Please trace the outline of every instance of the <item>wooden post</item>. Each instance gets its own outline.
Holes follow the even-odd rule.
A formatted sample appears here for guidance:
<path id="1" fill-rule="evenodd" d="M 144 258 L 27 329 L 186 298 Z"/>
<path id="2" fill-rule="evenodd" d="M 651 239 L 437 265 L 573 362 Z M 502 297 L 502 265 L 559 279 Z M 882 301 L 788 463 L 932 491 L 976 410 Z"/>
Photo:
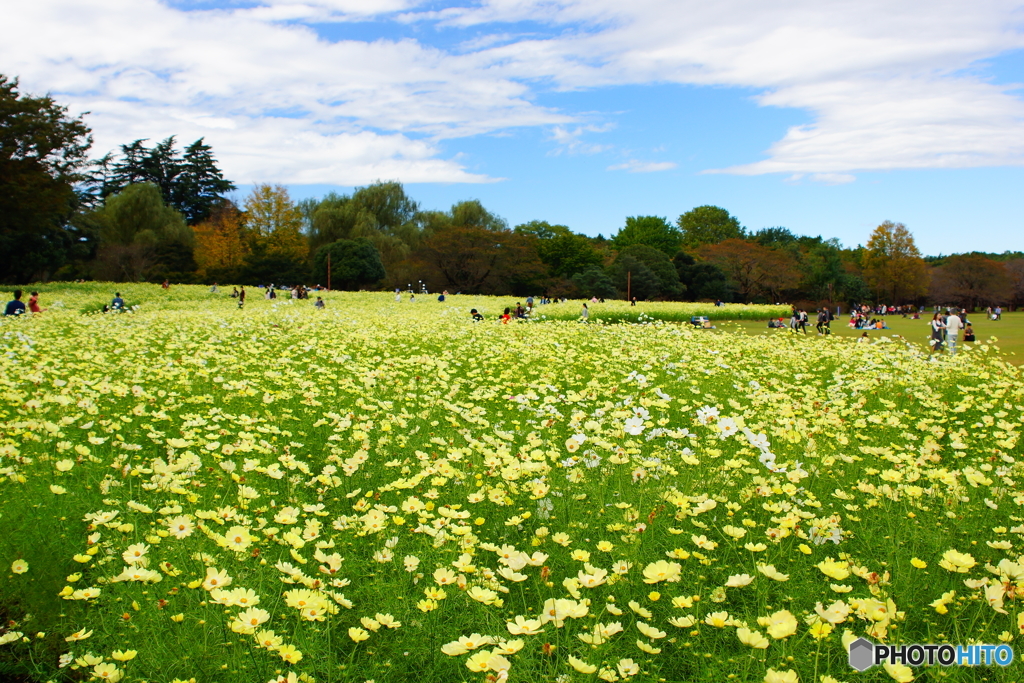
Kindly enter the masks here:
<path id="1" fill-rule="evenodd" d="M 331 257 L 330 252 L 328 252 L 327 259 L 327 290 L 330 291 L 331 289 Z"/>

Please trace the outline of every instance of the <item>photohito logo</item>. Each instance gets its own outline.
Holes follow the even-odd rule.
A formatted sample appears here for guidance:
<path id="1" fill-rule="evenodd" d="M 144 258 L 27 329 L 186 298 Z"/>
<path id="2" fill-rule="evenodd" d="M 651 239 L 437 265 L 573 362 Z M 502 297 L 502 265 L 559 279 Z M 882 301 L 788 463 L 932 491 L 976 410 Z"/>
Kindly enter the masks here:
<path id="1" fill-rule="evenodd" d="M 981 644 L 967 645 L 933 644 L 884 645 L 874 643 L 864 638 L 859 638 L 850 644 L 848 652 L 849 664 L 852 668 L 862 672 L 872 667 L 886 662 L 911 666 L 931 665 L 938 664 L 942 666 L 1007 666 L 1014 661 L 1014 652 L 1012 647 L 1006 644 L 995 645 Z"/>

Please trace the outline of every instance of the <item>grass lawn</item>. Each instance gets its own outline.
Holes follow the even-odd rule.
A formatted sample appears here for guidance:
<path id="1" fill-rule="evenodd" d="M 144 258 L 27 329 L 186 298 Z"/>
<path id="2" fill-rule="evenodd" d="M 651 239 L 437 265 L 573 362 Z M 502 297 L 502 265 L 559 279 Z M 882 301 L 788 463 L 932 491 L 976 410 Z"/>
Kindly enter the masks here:
<path id="1" fill-rule="evenodd" d="M 974 325 L 976 336 L 979 343 L 987 343 L 992 336 L 997 340 L 994 345 L 1003 353 L 1012 364 L 1017 365 L 1024 363 L 1024 311 L 1013 313 L 1004 313 L 1001 321 L 986 321 L 984 312 L 971 315 L 970 320 Z M 868 331 L 869 337 L 873 339 L 882 336 L 898 335 L 912 341 L 920 342 L 923 346 L 927 346 L 930 330 L 928 323 L 930 319 L 930 315 L 918 320 L 896 316 L 887 316 L 886 321 L 891 329 Z M 735 321 L 717 324 L 720 329 L 742 332 L 755 335 L 774 334 L 791 334 L 789 329 L 770 329 L 766 327 L 767 321 Z M 843 337 L 860 337 L 864 331 L 852 329 L 847 326 L 849 318 L 845 314 L 840 318 L 832 322 L 832 334 Z M 811 313 L 811 322 L 808 329 L 808 337 L 817 336 L 813 320 L 815 315 Z"/>

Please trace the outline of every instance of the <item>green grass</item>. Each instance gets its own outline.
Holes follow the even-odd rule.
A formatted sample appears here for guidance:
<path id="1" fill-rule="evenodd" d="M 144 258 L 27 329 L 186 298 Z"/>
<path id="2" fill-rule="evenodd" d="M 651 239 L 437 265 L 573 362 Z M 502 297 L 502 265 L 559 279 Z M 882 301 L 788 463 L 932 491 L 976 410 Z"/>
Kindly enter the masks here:
<path id="1" fill-rule="evenodd" d="M 993 336 L 997 341 L 991 344 L 1003 354 L 1008 362 L 1018 365 L 1024 364 L 1024 312 L 1003 313 L 1001 321 L 986 321 L 984 313 L 971 314 L 968 319 L 973 323 L 978 343 L 988 343 Z M 928 315 L 919 320 L 897 316 L 886 316 L 886 322 L 891 329 L 885 330 L 867 330 L 869 338 L 874 339 L 883 336 L 889 337 L 897 335 L 927 350 L 930 331 Z M 767 319 L 760 321 L 736 321 L 721 325 L 722 330 L 733 330 L 753 335 L 792 334 L 788 327 L 782 330 L 767 328 Z M 843 338 L 857 338 L 863 335 L 864 331 L 848 328 L 848 315 L 831 324 L 832 335 Z M 815 338 L 817 334 L 813 320 L 807 330 L 807 335 Z M 958 345 L 962 347 L 964 343 L 961 339 Z M 788 315 L 784 319 L 788 326 Z"/>

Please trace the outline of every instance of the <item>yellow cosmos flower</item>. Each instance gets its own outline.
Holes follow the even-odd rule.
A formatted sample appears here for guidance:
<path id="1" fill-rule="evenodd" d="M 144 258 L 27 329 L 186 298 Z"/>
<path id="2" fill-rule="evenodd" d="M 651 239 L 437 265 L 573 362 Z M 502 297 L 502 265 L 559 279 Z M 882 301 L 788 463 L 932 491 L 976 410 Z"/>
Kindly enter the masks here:
<path id="1" fill-rule="evenodd" d="M 753 631 L 745 627 L 741 627 L 737 629 L 737 636 L 741 643 L 750 647 L 757 649 L 766 649 L 769 645 L 770 641 L 762 634 L 757 631 Z"/>
<path id="2" fill-rule="evenodd" d="M 589 664 L 571 655 L 568 658 L 569 664 L 577 671 L 584 674 L 590 674 L 597 671 L 597 666 Z"/>
<path id="3" fill-rule="evenodd" d="M 952 548 L 943 553 L 942 558 L 939 563 L 939 566 L 951 572 L 960 573 L 966 573 L 978 563 L 972 555 L 965 553 L 961 553 Z"/>
<path id="4" fill-rule="evenodd" d="M 659 560 L 648 565 L 643 569 L 644 582 L 648 584 L 652 584 L 664 581 L 667 582 L 675 582 L 680 580 L 682 566 L 675 562 L 668 562 L 663 560 Z"/>
<path id="5" fill-rule="evenodd" d="M 764 683 L 799 683 L 799 678 L 796 672 L 792 670 L 779 671 L 769 668 L 764 678 Z"/>

